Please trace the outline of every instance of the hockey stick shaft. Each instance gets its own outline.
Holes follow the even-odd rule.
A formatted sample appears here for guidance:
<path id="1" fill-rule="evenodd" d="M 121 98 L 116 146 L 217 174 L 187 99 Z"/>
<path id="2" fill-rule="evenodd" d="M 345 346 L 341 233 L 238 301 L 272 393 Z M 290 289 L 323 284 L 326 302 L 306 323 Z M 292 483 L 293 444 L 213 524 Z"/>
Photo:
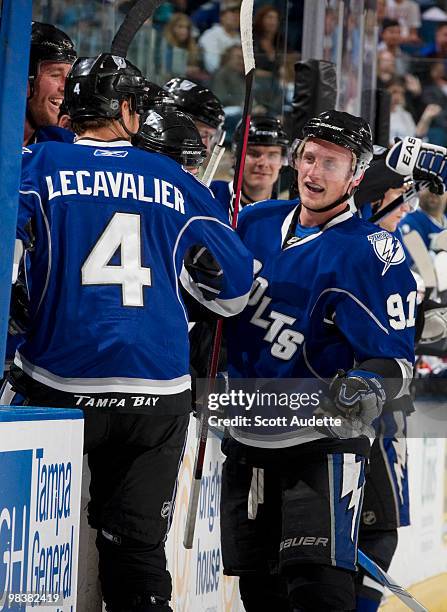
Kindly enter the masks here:
<path id="1" fill-rule="evenodd" d="M 126 57 L 130 45 L 137 32 L 146 20 L 151 18 L 156 9 L 160 6 L 163 0 L 137 0 L 137 2 L 131 7 L 114 37 L 111 46 L 111 53 L 121 57 Z"/>
<path id="2" fill-rule="evenodd" d="M 224 130 L 219 141 L 214 147 L 210 158 L 202 178 L 202 182 L 207 186 L 209 186 L 213 179 L 225 150 L 224 144 L 226 133 Z"/>
<path id="3" fill-rule="evenodd" d="M 380 210 L 369 218 L 368 221 L 376 224 L 389 214 L 391 213 L 411 198 L 416 196 L 418 192 L 429 187 L 430 183 L 428 181 L 424 181 L 402 194 L 400 195 L 387 205 L 387 206 Z"/>
<path id="4" fill-rule="evenodd" d="M 384 571 L 373 561 L 365 554 L 360 550 L 358 550 L 358 564 L 375 580 L 390 590 L 394 594 L 410 609 L 416 612 L 428 612 L 427 608 L 426 608 L 416 600 L 413 596 L 400 586 Z"/>
<path id="5" fill-rule="evenodd" d="M 231 224 L 234 229 L 237 224 L 246 152 L 251 116 L 253 81 L 255 68 L 253 46 L 252 20 L 253 16 L 253 0 L 242 0 L 241 7 L 241 41 L 244 59 L 245 75 L 245 94 L 241 130 L 241 136 L 237 151 L 237 158 L 233 183 L 233 194 L 230 206 L 231 214 Z M 204 400 L 200 417 L 199 432 L 194 465 L 192 485 L 187 514 L 184 537 L 184 548 L 192 548 L 194 535 L 201 480 L 202 476 L 208 433 L 209 423 L 208 396 L 212 391 L 217 373 L 222 337 L 223 322 L 220 318 L 216 324 L 213 341 L 213 346 L 211 355 L 208 379 L 208 388 Z"/>

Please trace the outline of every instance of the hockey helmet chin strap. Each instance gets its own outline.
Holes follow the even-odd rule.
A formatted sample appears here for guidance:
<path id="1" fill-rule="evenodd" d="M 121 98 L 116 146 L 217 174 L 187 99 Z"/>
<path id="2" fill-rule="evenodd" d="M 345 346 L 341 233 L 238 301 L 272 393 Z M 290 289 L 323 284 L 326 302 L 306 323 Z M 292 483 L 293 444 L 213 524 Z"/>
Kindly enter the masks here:
<path id="1" fill-rule="evenodd" d="M 351 193 L 347 192 L 342 196 L 332 203 L 322 208 L 316 209 L 310 207 L 306 205 L 300 200 L 302 206 L 308 210 L 315 213 L 324 213 L 331 210 L 335 208 L 352 197 L 356 190 L 356 188 L 354 188 Z"/>

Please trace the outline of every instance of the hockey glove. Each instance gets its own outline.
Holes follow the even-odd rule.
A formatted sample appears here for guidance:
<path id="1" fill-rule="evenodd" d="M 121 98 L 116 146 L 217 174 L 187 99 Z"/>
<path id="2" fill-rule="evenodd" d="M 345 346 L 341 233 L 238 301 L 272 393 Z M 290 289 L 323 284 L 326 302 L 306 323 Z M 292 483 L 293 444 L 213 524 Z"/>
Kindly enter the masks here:
<path id="1" fill-rule="evenodd" d="M 222 290 L 223 280 L 223 274 L 220 265 L 207 248 L 201 245 L 194 245 L 188 252 L 185 258 L 184 263 L 185 268 L 191 277 L 195 285 L 201 292 L 206 300 L 210 301 L 216 299 Z"/>
<path id="2" fill-rule="evenodd" d="M 8 332 L 13 336 L 25 334 L 29 328 L 30 319 L 29 306 L 29 298 L 27 289 L 20 276 L 12 287 L 11 292 L 11 300 L 8 327 Z"/>
<path id="3" fill-rule="evenodd" d="M 342 416 L 353 422 L 353 429 L 370 437 L 374 436 L 374 431 L 372 424 L 381 414 L 386 395 L 379 378 L 375 373 L 361 370 L 351 370 L 346 373 L 341 369 L 330 385 L 330 393 L 336 408 Z"/>
<path id="4" fill-rule="evenodd" d="M 421 139 L 413 137 L 407 137 L 402 141 L 397 142 L 390 150 L 386 158 L 386 163 L 389 168 L 404 176 L 412 176 L 415 181 L 430 181 L 430 191 L 441 195 L 447 191 L 447 149 L 443 147 L 423 142 Z"/>

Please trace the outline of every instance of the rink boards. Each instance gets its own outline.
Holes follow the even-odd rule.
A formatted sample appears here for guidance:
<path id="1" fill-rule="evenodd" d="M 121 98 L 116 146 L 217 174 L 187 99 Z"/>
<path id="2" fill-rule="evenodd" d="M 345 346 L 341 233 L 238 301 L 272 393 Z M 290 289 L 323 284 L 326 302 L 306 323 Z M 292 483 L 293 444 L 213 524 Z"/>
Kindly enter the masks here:
<path id="1" fill-rule="evenodd" d="M 13 612 L 37 609 L 55 612 L 73 612 L 76 608 L 79 528 L 82 463 L 83 425 L 82 411 L 73 410 L 0 407 L 0 611 L 7 610 Z"/>

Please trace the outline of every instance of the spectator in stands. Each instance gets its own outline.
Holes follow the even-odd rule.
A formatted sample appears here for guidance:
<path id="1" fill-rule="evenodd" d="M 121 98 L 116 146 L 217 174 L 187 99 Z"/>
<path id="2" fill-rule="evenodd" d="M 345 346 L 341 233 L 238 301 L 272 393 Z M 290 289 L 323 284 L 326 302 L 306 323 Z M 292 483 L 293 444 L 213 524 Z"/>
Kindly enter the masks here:
<path id="1" fill-rule="evenodd" d="M 385 88 L 390 81 L 395 78 L 396 74 L 396 60 L 394 55 L 387 49 L 384 49 L 378 53 L 377 58 L 377 88 Z"/>
<path id="2" fill-rule="evenodd" d="M 278 74 L 280 63 L 279 51 L 281 42 L 280 39 L 280 15 L 276 8 L 270 5 L 265 5 L 255 13 L 253 25 L 254 50 L 256 59 L 256 77 L 270 77 Z"/>
<path id="3" fill-rule="evenodd" d="M 192 23 L 189 17 L 182 13 L 174 13 L 166 25 L 163 31 L 163 35 L 159 36 L 158 43 L 155 47 L 154 56 L 154 70 L 159 81 L 166 81 L 176 76 L 185 76 L 192 79 L 201 81 L 207 78 L 208 74 L 204 71 L 202 61 L 200 48 L 192 36 Z"/>
<path id="4" fill-rule="evenodd" d="M 386 8 L 386 0 L 377 0 L 377 6 L 376 10 L 377 14 L 377 24 L 379 29 L 379 33 L 381 33 L 383 20 L 387 17 Z"/>
<path id="5" fill-rule="evenodd" d="M 204 3 L 200 3 L 192 13 L 191 18 L 195 26 L 201 33 L 210 28 L 215 24 L 219 22 L 219 0 L 212 0 Z"/>
<path id="6" fill-rule="evenodd" d="M 256 61 L 256 70 L 254 92 L 255 102 L 261 105 L 267 112 L 275 114 L 281 112 L 282 95 L 279 82 L 282 65 L 280 51 L 282 46 L 280 32 L 280 14 L 274 6 L 268 4 L 263 6 L 255 13 L 253 26 L 254 40 L 254 49 Z"/>
<path id="7" fill-rule="evenodd" d="M 415 122 L 410 112 L 406 109 L 405 90 L 405 80 L 401 78 L 397 77 L 389 82 L 387 89 L 390 94 L 391 98 L 390 129 L 390 143 L 394 143 L 394 138 L 399 138 L 403 139 L 408 136 L 415 136 L 420 138 L 426 136 L 432 120 L 441 112 L 441 107 L 435 104 L 429 104 L 425 109 L 417 124 Z"/>
<path id="8" fill-rule="evenodd" d="M 204 62 L 206 70 L 210 73 L 214 73 L 219 66 L 221 57 L 224 51 L 229 47 L 240 42 L 240 35 L 239 31 L 240 23 L 240 2 L 237 0 L 222 0 L 220 7 L 220 22 L 204 32 L 199 39 L 199 44 L 203 52 Z"/>
<path id="9" fill-rule="evenodd" d="M 436 29 L 434 42 L 428 45 L 421 50 L 419 54 L 419 58 L 432 59 L 436 59 L 447 60 L 447 22 L 440 22 Z M 413 72 L 417 73 L 421 79 L 422 82 L 426 82 L 430 80 L 430 62 L 417 63 L 419 64 L 415 64 Z"/>
<path id="10" fill-rule="evenodd" d="M 235 107 L 239 108 L 239 115 L 244 100 L 245 88 L 243 55 L 241 45 L 239 44 L 227 48 L 222 55 L 220 67 L 213 76 L 211 83 L 211 88 L 223 106 L 226 114 L 228 110 L 224 107 Z"/>
<path id="11" fill-rule="evenodd" d="M 396 74 L 403 76 L 407 71 L 407 60 L 405 55 L 401 50 L 400 45 L 402 42 L 401 29 L 398 21 L 387 18 L 383 20 L 382 25 L 381 41 L 378 46 L 378 51 L 387 50 L 394 55 L 396 66 Z"/>
<path id="12" fill-rule="evenodd" d="M 442 146 L 447 146 L 447 82 L 446 63 L 437 61 L 430 66 L 430 79 L 424 87 L 422 98 L 424 103 L 428 105 L 438 105 L 441 111 L 435 118 L 429 129 L 429 141 L 434 144 L 438 144 Z"/>
<path id="13" fill-rule="evenodd" d="M 421 25 L 421 18 L 419 5 L 413 0 L 387 0 L 386 13 L 389 18 L 397 20 L 399 22 L 401 29 L 402 42 L 404 43 L 417 44 L 421 42 L 418 34 L 418 30 Z"/>

